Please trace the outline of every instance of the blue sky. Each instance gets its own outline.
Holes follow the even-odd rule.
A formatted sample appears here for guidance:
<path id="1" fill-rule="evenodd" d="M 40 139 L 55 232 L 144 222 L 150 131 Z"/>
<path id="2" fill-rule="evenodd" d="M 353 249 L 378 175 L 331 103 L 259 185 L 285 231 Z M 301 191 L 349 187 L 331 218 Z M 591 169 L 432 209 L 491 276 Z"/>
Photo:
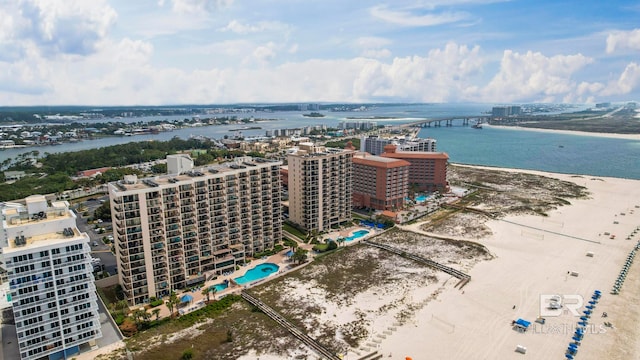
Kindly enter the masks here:
<path id="1" fill-rule="evenodd" d="M 389 1 L 305 0 L 0 0 L 0 105 L 138 105 L 324 101 L 335 102 L 394 102 L 581 103 L 640 100 L 640 3 L 631 1 L 602 1 L 400 0 Z"/>

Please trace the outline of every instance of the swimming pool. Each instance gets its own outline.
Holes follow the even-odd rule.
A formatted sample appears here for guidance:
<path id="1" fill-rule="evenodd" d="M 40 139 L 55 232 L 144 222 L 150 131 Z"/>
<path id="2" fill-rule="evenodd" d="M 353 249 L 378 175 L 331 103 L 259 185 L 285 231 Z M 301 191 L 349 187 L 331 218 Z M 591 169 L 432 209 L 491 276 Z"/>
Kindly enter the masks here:
<path id="1" fill-rule="evenodd" d="M 415 198 L 416 200 L 416 202 L 421 203 L 426 201 L 429 197 L 424 195 L 420 195 Z"/>
<path id="2" fill-rule="evenodd" d="M 227 282 L 223 282 L 223 283 L 216 284 L 210 287 L 210 289 L 216 288 L 215 289 L 216 292 L 220 292 L 228 288 L 228 284 Z"/>
<path id="3" fill-rule="evenodd" d="M 370 232 L 367 230 L 357 230 L 350 236 L 345 238 L 345 241 L 349 242 L 362 237 L 368 234 Z"/>
<path id="4" fill-rule="evenodd" d="M 279 270 L 279 266 L 275 264 L 271 263 L 264 263 L 258 265 L 251 269 L 246 272 L 244 276 L 238 277 L 234 279 L 240 285 L 252 282 L 261 279 L 265 278 Z"/>

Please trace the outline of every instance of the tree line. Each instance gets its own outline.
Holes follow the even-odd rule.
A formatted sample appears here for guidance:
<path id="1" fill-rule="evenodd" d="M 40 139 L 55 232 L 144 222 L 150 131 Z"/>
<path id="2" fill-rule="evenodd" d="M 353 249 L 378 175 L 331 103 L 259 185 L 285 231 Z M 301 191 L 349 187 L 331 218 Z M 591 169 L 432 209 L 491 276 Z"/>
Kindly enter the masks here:
<path id="1" fill-rule="evenodd" d="M 124 166 L 157 160 L 165 159 L 167 155 L 190 150 L 206 150 L 200 152 L 194 160 L 195 166 L 202 166 L 216 161 L 220 159 L 228 159 L 247 155 L 257 157 L 264 157 L 263 153 L 253 152 L 245 154 L 243 151 L 212 148 L 213 142 L 193 139 L 185 140 L 176 137 L 169 141 L 161 142 L 137 142 L 81 151 L 60 153 L 55 154 L 47 153 L 40 159 L 38 166 L 31 160 L 38 157 L 38 151 L 22 154 L 8 166 L 8 170 L 20 170 L 32 174 L 10 184 L 0 184 L 0 201 L 6 201 L 18 199 L 35 194 L 61 193 L 67 190 L 93 186 L 119 180 L 128 174 L 144 175 L 141 171 Z M 113 167 L 94 178 L 84 178 L 73 181 L 70 177 L 76 175 L 79 171 L 98 168 L 103 167 Z M 153 173 L 166 173 L 166 164 L 159 164 L 151 168 Z"/>

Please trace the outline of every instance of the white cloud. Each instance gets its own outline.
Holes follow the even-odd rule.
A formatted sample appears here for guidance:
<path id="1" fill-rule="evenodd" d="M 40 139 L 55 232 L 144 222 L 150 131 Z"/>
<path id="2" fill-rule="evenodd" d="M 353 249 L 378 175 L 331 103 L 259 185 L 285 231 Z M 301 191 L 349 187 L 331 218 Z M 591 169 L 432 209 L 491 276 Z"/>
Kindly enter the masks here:
<path id="1" fill-rule="evenodd" d="M 276 52 L 275 50 L 276 46 L 274 42 L 270 42 L 265 45 L 256 47 L 252 54 L 252 58 L 260 64 L 264 65 L 272 60 L 276 57 Z"/>
<path id="2" fill-rule="evenodd" d="M 287 51 L 288 53 L 293 54 L 297 53 L 299 48 L 298 43 L 291 45 Z"/>
<path id="3" fill-rule="evenodd" d="M 154 65 L 154 47 L 147 42 L 126 38 L 118 41 L 106 39 L 97 43 L 95 52 L 86 56 L 64 55 L 52 58 L 42 54 L 34 44 L 25 47 L 26 57 L 5 66 L 0 74 L 0 97 L 12 104 L 91 104 L 100 105 L 258 102 L 309 101 L 401 101 L 434 102 L 469 101 L 504 102 L 549 101 L 581 102 L 604 96 L 629 93 L 640 86 L 640 65 L 631 62 L 619 77 L 607 84 L 572 80 L 575 74 L 593 61 L 581 54 L 546 56 L 540 53 L 505 51 L 500 62 L 500 67 L 488 83 L 483 81 L 487 60 L 478 46 L 471 47 L 451 42 L 422 56 L 398 57 L 385 61 L 370 57 L 360 57 L 349 59 L 312 59 L 274 65 L 280 54 L 291 50 L 289 45 L 270 42 L 257 46 L 251 42 L 244 40 L 215 43 L 203 50 L 205 54 L 224 54 L 246 60 L 233 65 L 192 70 Z M 386 41 L 366 39 L 360 43 L 384 46 Z"/>
<path id="4" fill-rule="evenodd" d="M 81 0 L 69 0 L 64 2 L 41 0 L 23 0 L 18 2 L 4 2 L 0 4 L 0 14 L 3 20 L 0 26 L 0 37 L 3 41 L 4 47 L 14 53 L 22 52 L 28 44 L 35 44 L 38 49 L 49 56 L 54 56 L 58 54 L 72 54 L 85 55 L 94 52 L 97 44 L 107 36 L 108 32 L 117 19 L 117 14 L 106 0 L 85 1 Z"/>
<path id="5" fill-rule="evenodd" d="M 609 83 L 606 88 L 603 89 L 600 94 L 604 96 L 617 95 L 627 94 L 640 87 L 640 64 L 633 62 L 627 65 L 617 80 Z"/>
<path id="6" fill-rule="evenodd" d="M 221 9 L 227 8 L 231 6 L 234 2 L 234 0 L 171 0 L 173 4 L 173 10 L 180 13 L 190 13 L 192 14 L 204 12 L 212 12 Z"/>
<path id="7" fill-rule="evenodd" d="M 359 37 L 354 42 L 354 47 L 360 51 L 360 56 L 371 58 L 387 58 L 392 55 L 391 51 L 383 47 L 388 45 L 392 42 L 388 39 L 379 37 Z"/>
<path id="8" fill-rule="evenodd" d="M 464 96 L 473 76 L 481 71 L 484 61 L 480 54 L 480 48 L 476 46 L 471 49 L 465 45 L 460 45 L 453 43 L 448 43 L 444 48 L 431 50 L 426 57 L 414 56 L 394 59 L 389 65 L 378 62 L 372 63 L 360 73 L 354 84 L 354 92 L 357 97 L 368 98 L 373 96 L 405 99 L 413 101 L 439 102 L 454 101 Z"/>
<path id="9" fill-rule="evenodd" d="M 504 2 L 508 2 L 511 0 L 421 0 L 416 3 L 415 7 L 422 7 L 432 9 L 437 7 L 446 6 L 450 6 L 468 4 L 490 4 Z"/>
<path id="10" fill-rule="evenodd" d="M 640 29 L 635 29 L 630 31 L 616 31 L 611 33 L 607 36 L 606 43 L 606 52 L 610 54 L 615 52 L 619 50 L 640 50 Z"/>
<path id="11" fill-rule="evenodd" d="M 409 11 L 395 10 L 391 10 L 384 6 L 375 6 L 370 9 L 370 14 L 374 17 L 387 22 L 403 26 L 424 27 L 452 23 L 467 19 L 471 16 L 467 13 L 463 12 L 452 12 L 432 13 L 421 15 L 415 15 Z"/>
<path id="12" fill-rule="evenodd" d="M 560 102 L 566 94 L 574 92 L 577 86 L 571 76 L 594 60 L 581 54 L 571 55 L 559 55 L 548 57 L 538 52 L 529 52 L 522 54 L 505 49 L 500 65 L 500 69 L 486 87 L 481 90 L 480 98 L 486 101 L 494 101 L 498 99 L 502 102 L 511 102 L 526 99 L 536 99 L 546 102 Z"/>
<path id="13" fill-rule="evenodd" d="M 390 57 L 392 54 L 390 50 L 386 49 L 368 49 L 361 52 L 361 56 L 370 58 L 374 58 L 381 59 Z"/>
<path id="14" fill-rule="evenodd" d="M 392 42 L 388 39 L 379 37 L 360 37 L 355 40 L 356 45 L 361 48 L 380 48 L 388 45 Z"/>
<path id="15" fill-rule="evenodd" d="M 288 25 L 277 22 L 261 21 L 254 24 L 244 24 L 237 20 L 232 20 L 224 27 L 219 30 L 224 31 L 228 31 L 240 34 L 259 33 L 257 32 L 272 31 L 283 30 L 288 31 Z"/>

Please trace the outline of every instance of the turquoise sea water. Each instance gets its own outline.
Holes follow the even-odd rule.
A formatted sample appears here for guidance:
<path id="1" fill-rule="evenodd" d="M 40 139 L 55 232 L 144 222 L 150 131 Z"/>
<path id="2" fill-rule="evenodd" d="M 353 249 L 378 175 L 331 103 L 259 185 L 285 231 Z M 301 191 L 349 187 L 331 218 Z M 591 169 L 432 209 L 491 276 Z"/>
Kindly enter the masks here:
<path id="1" fill-rule="evenodd" d="M 251 269 L 246 272 L 244 276 L 238 277 L 234 279 L 240 285 L 252 282 L 260 279 L 265 278 L 279 270 L 279 266 L 275 264 L 271 263 L 264 263 L 258 265 Z"/>
<path id="2" fill-rule="evenodd" d="M 424 128 L 419 133 L 420 137 L 431 137 L 437 139 L 437 150 L 448 153 L 451 163 L 458 163 L 538 170 L 562 173 L 594 175 L 635 179 L 640 179 L 640 141 L 590 136 L 564 134 L 506 128 L 485 127 L 480 130 L 469 127 L 455 126 L 454 127 Z"/>

